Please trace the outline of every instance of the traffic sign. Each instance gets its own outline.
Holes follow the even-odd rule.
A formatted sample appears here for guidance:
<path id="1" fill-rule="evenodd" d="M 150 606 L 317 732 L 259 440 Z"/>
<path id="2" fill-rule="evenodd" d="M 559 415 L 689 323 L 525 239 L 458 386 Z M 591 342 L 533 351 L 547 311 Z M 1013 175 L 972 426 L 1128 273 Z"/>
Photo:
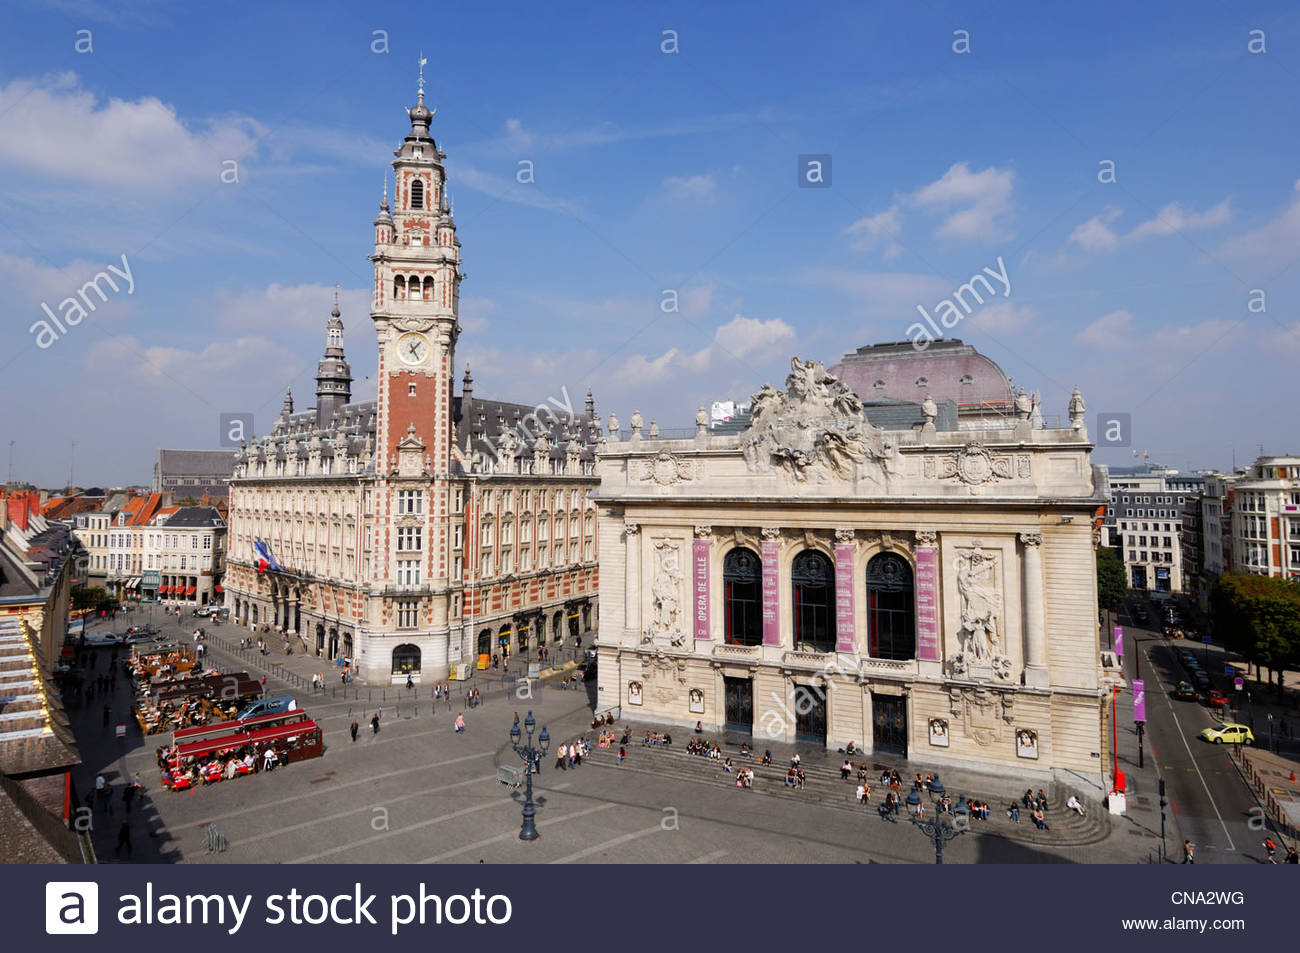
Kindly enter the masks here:
<path id="1" fill-rule="evenodd" d="M 126 734 L 126 725 L 122 723 L 117 723 L 115 729 L 115 736 L 119 738 L 124 738 Z"/>
<path id="2" fill-rule="evenodd" d="M 1242 691 L 1244 687 L 1244 679 L 1241 677 L 1235 677 L 1234 680 L 1234 687 L 1236 691 Z"/>
<path id="3" fill-rule="evenodd" d="M 1210 644 L 1211 640 L 1210 636 L 1207 634 L 1202 636 L 1202 642 L 1206 644 Z"/>

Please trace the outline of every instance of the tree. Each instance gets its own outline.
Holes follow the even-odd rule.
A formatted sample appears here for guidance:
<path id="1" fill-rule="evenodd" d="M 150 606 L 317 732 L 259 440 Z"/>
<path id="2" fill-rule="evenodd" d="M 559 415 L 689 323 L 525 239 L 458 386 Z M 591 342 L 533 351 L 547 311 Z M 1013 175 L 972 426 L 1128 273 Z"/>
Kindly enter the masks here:
<path id="1" fill-rule="evenodd" d="M 1276 678 L 1276 691 L 1284 692 L 1282 672 L 1300 662 L 1300 584 L 1287 579 L 1250 574 L 1228 573 L 1220 577 L 1213 592 L 1211 605 L 1216 627 L 1226 644 L 1239 651 L 1256 666 L 1256 677 L 1261 665 L 1269 667 L 1271 680 Z"/>
<path id="2" fill-rule="evenodd" d="M 1122 605 L 1127 589 L 1127 576 L 1119 556 L 1114 549 L 1107 547 L 1099 547 L 1096 551 L 1096 564 L 1099 608 L 1103 610 L 1117 611 Z"/>
<path id="3" fill-rule="evenodd" d="M 104 587 L 95 587 L 78 587 L 73 589 L 71 593 L 72 610 L 84 614 L 94 610 L 111 599 Z"/>

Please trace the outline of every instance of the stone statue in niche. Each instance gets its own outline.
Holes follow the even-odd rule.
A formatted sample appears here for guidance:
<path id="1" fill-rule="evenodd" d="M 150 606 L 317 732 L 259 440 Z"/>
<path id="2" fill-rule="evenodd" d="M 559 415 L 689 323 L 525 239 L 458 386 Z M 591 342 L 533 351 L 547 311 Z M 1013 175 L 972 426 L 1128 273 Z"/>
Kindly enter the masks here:
<path id="1" fill-rule="evenodd" d="M 651 582 L 652 612 L 652 621 L 643 634 L 642 644 L 660 646 L 665 643 L 680 648 L 685 638 L 678 624 L 681 600 L 682 575 L 680 552 L 676 544 L 666 538 L 655 542 L 654 549 L 654 575 Z"/>
<path id="2" fill-rule="evenodd" d="M 1000 653 L 999 621 L 1000 601 L 996 573 L 996 558 L 991 554 L 985 553 L 977 542 L 970 551 L 959 555 L 954 564 L 957 576 L 957 586 L 961 601 L 961 628 L 962 652 L 971 662 L 987 662 Z"/>
<path id="3" fill-rule="evenodd" d="M 1002 597 L 996 554 L 984 551 L 977 539 L 969 551 L 961 553 L 954 562 L 960 606 L 959 651 L 947 660 L 951 676 L 981 681 L 1010 681 L 1013 673 L 1011 659 L 1004 653 L 1001 628 Z"/>

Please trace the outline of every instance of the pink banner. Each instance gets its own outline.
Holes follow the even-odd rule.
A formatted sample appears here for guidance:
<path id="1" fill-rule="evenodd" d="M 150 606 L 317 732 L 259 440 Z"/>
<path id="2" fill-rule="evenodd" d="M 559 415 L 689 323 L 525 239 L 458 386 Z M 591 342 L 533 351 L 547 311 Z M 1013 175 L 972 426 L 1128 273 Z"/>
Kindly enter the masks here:
<path id="1" fill-rule="evenodd" d="M 695 640 L 706 640 L 710 639 L 710 591 L 709 568 L 709 544 L 708 540 L 696 539 L 693 544 L 694 570 Z"/>
<path id="2" fill-rule="evenodd" d="M 1116 625 L 1113 629 L 1113 642 L 1115 654 L 1119 658 L 1123 658 L 1123 630 L 1121 626 Z"/>
<path id="3" fill-rule="evenodd" d="M 1135 679 L 1132 683 L 1132 687 L 1134 711 L 1134 722 L 1146 722 L 1145 699 L 1145 692 L 1144 681 Z"/>
<path id="4" fill-rule="evenodd" d="M 852 652 L 856 649 L 854 599 L 854 574 L 853 569 L 855 548 L 852 543 L 835 545 L 836 601 L 837 633 L 837 652 Z"/>
<path id="5" fill-rule="evenodd" d="M 915 581 L 917 657 L 922 660 L 937 661 L 940 657 L 937 596 L 938 592 L 938 557 L 937 548 L 932 546 L 919 546 L 916 550 L 916 577 Z"/>
<path id="6" fill-rule="evenodd" d="M 761 546 L 763 622 L 763 645 L 780 645 L 779 607 L 779 549 L 777 541 L 762 541 Z"/>

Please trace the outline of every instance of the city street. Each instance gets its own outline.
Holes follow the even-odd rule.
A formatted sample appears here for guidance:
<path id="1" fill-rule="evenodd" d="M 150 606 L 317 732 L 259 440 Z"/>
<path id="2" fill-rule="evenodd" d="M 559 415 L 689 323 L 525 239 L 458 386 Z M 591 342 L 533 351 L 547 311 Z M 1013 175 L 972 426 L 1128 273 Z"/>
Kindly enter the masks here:
<path id="1" fill-rule="evenodd" d="M 205 863 L 430 862 L 879 863 L 932 863 L 934 845 L 907 823 L 884 823 L 871 806 L 860 811 L 736 789 L 714 763 L 700 758 L 698 782 L 659 774 L 649 762 L 661 753 L 629 745 L 627 765 L 615 766 L 611 752 L 594 752 L 590 764 L 557 772 L 546 758 L 537 781 L 539 842 L 519 842 L 520 804 L 496 778 L 497 765 L 521 764 L 506 736 L 515 713 L 533 710 L 556 744 L 591 732 L 587 692 L 560 689 L 556 679 L 520 700 L 484 686 L 485 706 L 466 712 L 467 731 L 459 736 L 451 728 L 460 700 L 433 710 L 426 690 L 357 688 L 359 697 L 331 698 L 268 677 L 268 693 L 292 692 L 324 731 L 326 755 L 281 769 L 182 793 L 167 792 L 158 785 L 153 751 L 168 735 L 141 738 L 133 723 L 120 743 L 101 723 L 98 703 L 73 716 L 85 760 L 77 788 L 88 791 L 100 769 L 116 787 L 139 770 L 147 791 L 132 820 L 134 861 Z M 1119 825 L 1099 844 L 1034 848 L 1027 818 L 1016 842 L 995 833 L 1010 822 L 1000 816 L 946 846 L 946 862 L 1139 862 L 1153 849 L 1150 836 L 1138 841 Z M 225 670 L 243 667 L 217 641 L 231 645 L 241 630 L 207 626 L 210 655 Z M 110 863 L 121 814 L 96 816 L 97 850 Z M 182 638 L 193 630 L 192 620 L 171 618 L 164 631 Z M 320 660 L 293 655 L 288 670 L 310 673 Z M 130 702 L 124 680 L 118 680 L 114 722 Z M 225 852 L 208 852 L 209 824 L 226 840 Z M 382 706 L 381 731 L 372 734 L 368 719 Z M 349 727 L 355 718 L 362 728 L 358 742 L 350 742 Z M 287 660 L 272 654 L 263 663 L 278 666 Z M 948 774 L 950 790 L 965 778 Z"/>
<path id="2" fill-rule="evenodd" d="M 1229 693 L 1230 701 L 1245 707 L 1244 699 L 1235 692 L 1225 670 L 1226 658 L 1222 646 L 1161 638 L 1157 613 L 1152 614 L 1151 628 L 1138 627 L 1127 614 L 1120 617 L 1125 633 L 1125 669 L 1130 679 L 1135 675 L 1135 654 L 1141 653 L 1141 674 L 1146 686 L 1145 762 L 1166 780 L 1170 831 L 1167 841 L 1170 859 L 1180 861 L 1182 839 L 1190 839 L 1197 849 L 1197 863 L 1258 863 L 1266 859 L 1261 844 L 1265 836 L 1258 804 L 1231 758 L 1230 746 L 1207 743 L 1198 736 L 1202 730 L 1233 718 L 1230 708 L 1222 718 L 1201 702 L 1175 700 L 1171 695 L 1178 682 L 1189 678 L 1177 654 L 1188 647 L 1204 658 L 1213 686 Z M 1121 706 L 1120 726 L 1132 724 L 1131 697 L 1127 715 Z"/>

